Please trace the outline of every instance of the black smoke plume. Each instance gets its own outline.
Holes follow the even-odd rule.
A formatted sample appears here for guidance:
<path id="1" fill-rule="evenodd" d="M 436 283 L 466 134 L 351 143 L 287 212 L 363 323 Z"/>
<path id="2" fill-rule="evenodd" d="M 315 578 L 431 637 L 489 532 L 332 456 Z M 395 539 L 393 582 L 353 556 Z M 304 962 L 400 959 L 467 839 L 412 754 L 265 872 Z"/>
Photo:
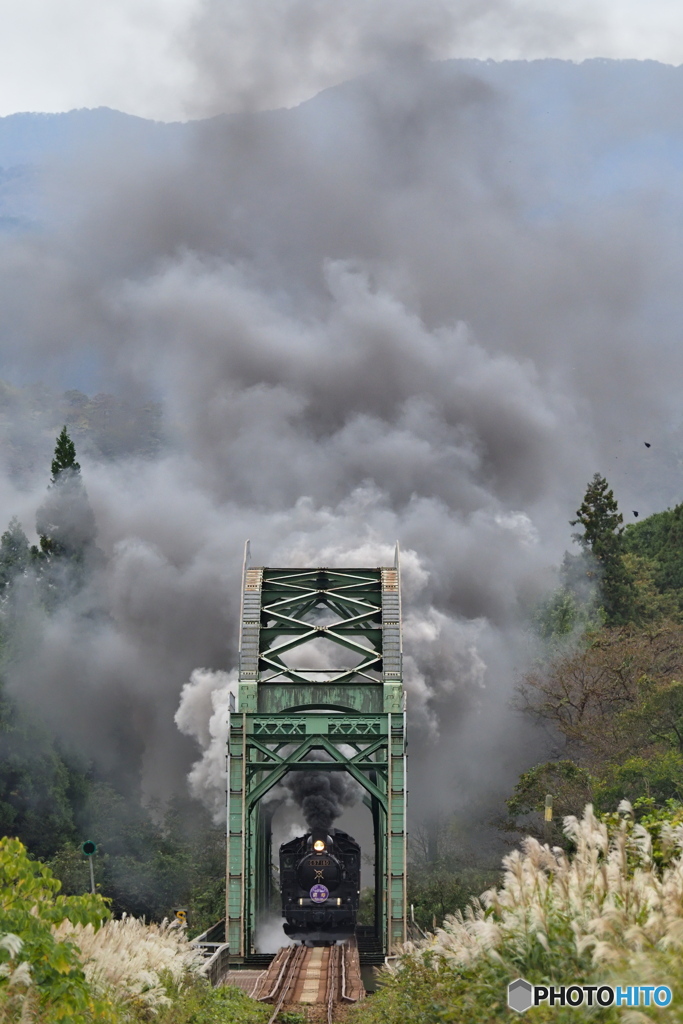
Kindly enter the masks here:
<path id="1" fill-rule="evenodd" d="M 345 808 L 354 805 L 358 795 L 358 786 L 343 773 L 338 771 L 307 771 L 290 773 L 285 783 L 293 798 L 302 811 L 309 829 L 320 828 L 329 832 L 334 822 L 342 813 Z"/>

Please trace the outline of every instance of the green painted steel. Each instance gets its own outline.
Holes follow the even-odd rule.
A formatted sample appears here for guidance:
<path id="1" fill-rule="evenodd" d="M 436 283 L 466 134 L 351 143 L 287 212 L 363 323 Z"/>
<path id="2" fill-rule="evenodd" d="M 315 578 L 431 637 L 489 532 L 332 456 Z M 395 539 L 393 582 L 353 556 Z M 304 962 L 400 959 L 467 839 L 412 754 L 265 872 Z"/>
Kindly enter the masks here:
<path id="1" fill-rule="evenodd" d="M 370 568 L 279 568 L 251 567 L 247 543 L 243 575 L 238 699 L 230 717 L 228 771 L 228 850 L 226 912 L 231 958 L 238 961 L 253 952 L 256 925 L 271 904 L 270 818 L 260 801 L 290 771 L 347 771 L 367 791 L 364 801 L 372 811 L 375 845 L 376 927 L 386 953 L 406 938 L 406 750 L 405 697 L 402 679 L 400 582 L 398 547 L 394 566 Z M 316 647 L 315 669 L 307 668 L 304 648 Z M 322 751 L 330 758 L 312 765 L 310 759 Z"/>

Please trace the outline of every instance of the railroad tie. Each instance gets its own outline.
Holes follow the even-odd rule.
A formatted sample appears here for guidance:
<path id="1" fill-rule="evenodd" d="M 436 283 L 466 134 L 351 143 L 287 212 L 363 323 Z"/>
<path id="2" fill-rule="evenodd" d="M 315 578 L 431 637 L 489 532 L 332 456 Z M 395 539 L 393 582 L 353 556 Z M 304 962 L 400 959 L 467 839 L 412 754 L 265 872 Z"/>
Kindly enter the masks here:
<path id="1" fill-rule="evenodd" d="M 314 947 L 311 951 L 310 957 L 307 963 L 306 974 L 300 999 L 300 1003 L 317 1003 L 319 1000 L 319 995 L 323 964 L 323 953 L 327 951 L 320 947 Z"/>

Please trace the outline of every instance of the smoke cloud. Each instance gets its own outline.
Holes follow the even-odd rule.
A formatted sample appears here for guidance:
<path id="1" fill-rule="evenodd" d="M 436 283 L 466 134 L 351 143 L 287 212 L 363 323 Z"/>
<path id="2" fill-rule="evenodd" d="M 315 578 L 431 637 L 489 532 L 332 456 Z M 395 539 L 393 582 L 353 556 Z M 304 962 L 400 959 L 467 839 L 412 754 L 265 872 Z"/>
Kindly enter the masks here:
<path id="1" fill-rule="evenodd" d="M 329 832 L 332 828 L 334 822 L 343 812 L 345 808 L 355 804 L 359 796 L 360 787 L 344 773 L 336 771 L 297 771 L 289 774 L 284 781 L 284 785 L 304 814 L 308 829 L 323 829 Z"/>
<path id="2" fill-rule="evenodd" d="M 253 110 L 299 103 L 325 88 L 376 68 L 378 64 L 392 65 L 480 53 L 483 35 L 487 52 L 509 55 L 541 48 L 542 52 L 569 45 L 597 19 L 583 12 L 561 13 L 540 3 L 518 4 L 503 0 L 456 4 L 435 0 L 397 0 L 369 5 L 360 0 L 344 0 L 331 8 L 314 0 L 236 0 L 228 6 L 216 0 L 204 0 L 192 22 L 187 53 L 195 70 L 194 113 L 212 114 L 239 109 Z"/>
<path id="3" fill-rule="evenodd" d="M 105 561 L 77 597 L 50 619 L 28 608 L 25 643 L 8 669 L 8 685 L 63 737 L 100 763 L 138 773 L 146 795 L 168 796 L 187 782 L 220 814 L 224 805 L 224 738 L 236 655 L 242 544 L 250 536 L 255 565 L 390 565 L 397 537 L 402 551 L 412 813 L 477 812 L 504 796 L 538 750 L 508 705 L 518 671 L 533 655 L 528 619 L 569 543 L 570 520 L 594 471 L 605 472 L 622 506 L 645 515 L 680 499 L 681 253 L 678 216 L 683 200 L 677 161 L 652 142 L 654 136 L 678 140 L 679 68 L 610 65 L 426 63 L 411 59 L 327 92 L 294 110 L 214 119 L 135 143 L 112 129 L 107 150 L 90 143 L 45 165 L 39 215 L 0 236 L 1 373 L 20 383 L 40 379 L 162 404 L 164 445 L 152 456 L 78 454 Z M 46 454 L 16 473 L 16 446 L 0 445 L 0 508 L 30 529 L 45 493 L 52 434 L 26 417 L 22 443 Z"/>

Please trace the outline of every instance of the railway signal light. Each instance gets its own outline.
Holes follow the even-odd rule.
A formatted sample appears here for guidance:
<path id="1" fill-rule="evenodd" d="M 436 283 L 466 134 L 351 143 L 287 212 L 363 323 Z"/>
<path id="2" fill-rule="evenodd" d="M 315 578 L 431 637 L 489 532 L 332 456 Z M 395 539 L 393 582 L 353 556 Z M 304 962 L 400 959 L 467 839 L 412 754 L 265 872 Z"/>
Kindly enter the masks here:
<path id="1" fill-rule="evenodd" d="M 97 851 L 97 846 L 92 840 L 88 840 L 82 843 L 81 849 L 84 855 L 88 858 L 90 873 L 90 887 L 91 893 L 95 894 L 95 885 L 93 861 L 93 857 Z"/>

